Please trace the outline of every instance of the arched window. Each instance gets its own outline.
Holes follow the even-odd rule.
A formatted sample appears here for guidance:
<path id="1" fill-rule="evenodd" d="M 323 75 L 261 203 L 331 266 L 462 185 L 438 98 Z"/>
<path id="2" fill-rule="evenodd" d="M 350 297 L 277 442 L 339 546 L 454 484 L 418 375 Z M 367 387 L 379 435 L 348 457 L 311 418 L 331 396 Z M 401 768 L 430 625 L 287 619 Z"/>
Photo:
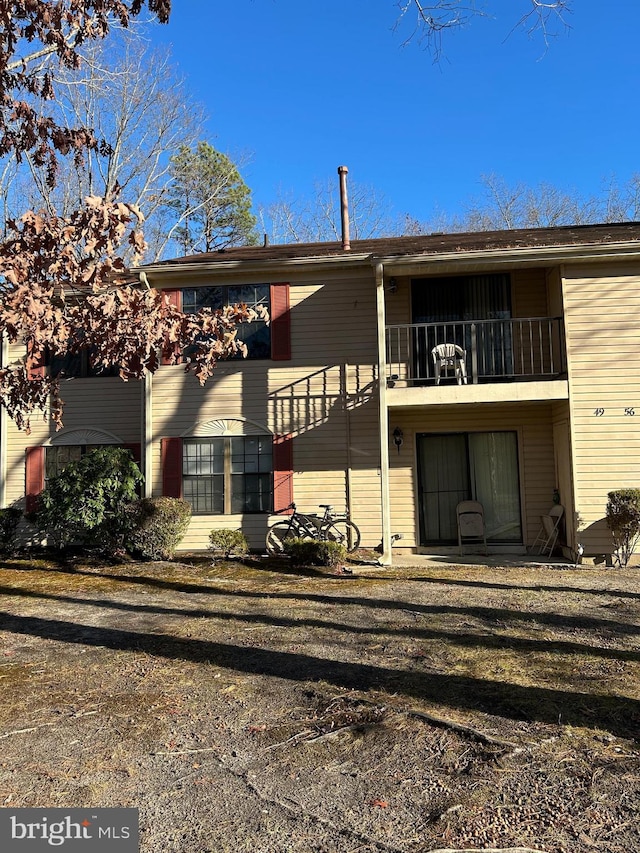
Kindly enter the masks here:
<path id="1" fill-rule="evenodd" d="M 286 510 L 293 499 L 293 440 L 290 434 L 274 435 L 264 426 L 242 419 L 224 419 L 198 424 L 183 437 L 166 437 L 161 440 L 162 495 L 183 498 L 192 504 L 194 514 L 263 513 Z"/>
<path id="2" fill-rule="evenodd" d="M 190 436 L 182 438 L 182 485 L 183 497 L 192 505 L 194 514 L 238 514 L 271 512 L 273 505 L 273 435 L 265 428 L 250 421 L 234 419 L 224 419 L 197 425 Z"/>
<path id="3" fill-rule="evenodd" d="M 45 484 L 50 480 L 60 474 L 70 462 L 77 461 L 88 452 L 105 445 L 121 445 L 121 441 L 116 436 L 102 431 L 89 429 L 81 430 L 76 429 L 56 435 L 45 449 Z"/>
<path id="4" fill-rule="evenodd" d="M 46 486 L 48 481 L 61 473 L 70 462 L 78 460 L 92 450 L 105 445 L 113 445 L 123 447 L 130 451 L 135 462 L 140 464 L 142 446 L 138 443 L 125 443 L 117 436 L 105 431 L 88 428 L 62 431 L 54 436 L 47 444 L 26 448 L 25 469 L 25 482 L 26 506 L 28 512 L 35 509 L 37 496 Z"/>

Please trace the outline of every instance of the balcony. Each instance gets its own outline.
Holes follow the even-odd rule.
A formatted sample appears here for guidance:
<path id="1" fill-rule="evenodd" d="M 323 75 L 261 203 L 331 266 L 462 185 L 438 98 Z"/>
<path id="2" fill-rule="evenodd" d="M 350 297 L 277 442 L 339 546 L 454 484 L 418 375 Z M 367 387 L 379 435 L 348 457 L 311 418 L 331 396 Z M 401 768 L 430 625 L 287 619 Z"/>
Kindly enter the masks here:
<path id="1" fill-rule="evenodd" d="M 566 378 L 566 352 L 562 319 L 546 317 L 393 325 L 386 328 L 386 346 L 388 402 L 395 405 L 423 402 L 479 402 L 492 400 L 567 399 L 568 393 Z M 443 372 L 440 382 L 436 382 L 437 369 L 431 352 L 435 346 L 444 343 L 455 344 L 463 350 L 466 384 L 460 385 L 453 369 L 448 376 Z M 399 392 L 413 391 L 410 397 Z"/>

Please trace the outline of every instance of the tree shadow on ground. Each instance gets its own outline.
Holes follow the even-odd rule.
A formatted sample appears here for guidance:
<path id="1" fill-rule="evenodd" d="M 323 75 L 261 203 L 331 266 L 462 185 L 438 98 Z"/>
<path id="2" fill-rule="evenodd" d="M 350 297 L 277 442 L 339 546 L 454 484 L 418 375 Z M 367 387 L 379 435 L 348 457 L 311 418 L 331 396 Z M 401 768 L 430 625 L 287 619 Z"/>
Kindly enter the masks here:
<path id="1" fill-rule="evenodd" d="M 393 627 L 380 624 L 369 626 L 304 617 L 281 617 L 260 613 L 231 612 L 200 608 L 171 607 L 157 604 L 137 604 L 109 599 L 99 599 L 40 592 L 12 587 L 0 587 L 0 596 L 51 600 L 55 602 L 140 614 L 205 619 L 287 628 L 298 628 L 302 626 L 309 628 L 376 636 L 408 637 L 414 640 L 439 640 L 458 646 L 518 652 L 550 653 L 559 655 L 576 654 L 623 661 L 640 661 L 640 650 L 617 649 L 555 638 L 547 640 L 540 640 L 493 633 L 464 633 L 453 629 L 449 631 L 420 627 L 414 624 L 409 627 Z M 471 614 L 474 608 L 469 608 L 467 612 Z M 265 601 L 271 596 L 264 595 Z"/>
<path id="2" fill-rule="evenodd" d="M 147 576 L 75 570 L 75 571 L 57 567 L 46 571 L 67 573 L 77 576 L 104 578 L 117 583 L 148 586 L 177 593 L 228 596 L 250 599 L 264 599 L 301 601 L 312 603 L 362 607 L 378 610 L 405 611 L 413 615 L 460 614 L 486 620 L 490 624 L 503 623 L 511 621 L 527 622 L 563 628 L 608 630 L 613 635 L 640 635 L 640 625 L 588 616 L 573 616 L 556 612 L 512 610 L 505 608 L 487 608 L 475 606 L 449 605 L 432 605 L 396 600 L 336 594 L 271 590 L 258 591 L 242 589 L 231 589 L 211 584 L 194 584 L 190 582 L 173 581 Z M 342 582 L 366 583 L 367 579 L 344 576 Z"/>
<path id="3" fill-rule="evenodd" d="M 0 618 L 0 630 L 62 642 L 148 654 L 169 659 L 197 662 L 255 675 L 299 681 L 322 682 L 349 690 L 377 691 L 452 707 L 478 711 L 514 719 L 604 729 L 619 737 L 640 739 L 640 702 L 629 698 L 558 690 L 544 687 L 524 687 L 516 684 L 456 675 L 430 674 L 361 663 L 354 663 L 321 658 L 309 655 L 193 639 L 180 639 L 164 634 L 147 634 L 112 628 L 85 626 L 73 622 L 4 614 Z"/>
<path id="4" fill-rule="evenodd" d="M 523 584 L 516 582 L 510 584 L 504 583 L 469 580 L 465 579 L 439 578 L 419 576 L 411 576 L 406 579 L 407 581 L 441 585 L 447 585 L 511 591 L 517 589 L 539 592 L 565 592 L 574 594 L 605 595 L 624 598 L 631 598 L 640 599 L 640 592 L 633 592 L 624 590 L 606 589 L 587 589 L 574 586 L 564 586 L 541 584 Z"/>

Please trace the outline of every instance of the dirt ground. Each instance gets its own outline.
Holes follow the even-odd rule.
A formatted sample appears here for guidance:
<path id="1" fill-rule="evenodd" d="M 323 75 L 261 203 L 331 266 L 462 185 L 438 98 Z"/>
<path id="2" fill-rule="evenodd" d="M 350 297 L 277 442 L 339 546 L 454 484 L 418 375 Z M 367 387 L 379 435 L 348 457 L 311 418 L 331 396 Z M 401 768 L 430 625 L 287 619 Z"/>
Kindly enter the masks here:
<path id="1" fill-rule="evenodd" d="M 175 563 L 114 565 L 11 560 L 0 565 L 0 806 L 126 806 L 139 808 L 142 853 L 380 853 L 425 853 L 432 850 L 523 849 L 559 853 L 637 853 L 640 843 L 640 569 L 432 566 L 387 570 L 356 564 L 347 572 L 300 571 L 270 562 L 216 563 L 195 556 Z"/>

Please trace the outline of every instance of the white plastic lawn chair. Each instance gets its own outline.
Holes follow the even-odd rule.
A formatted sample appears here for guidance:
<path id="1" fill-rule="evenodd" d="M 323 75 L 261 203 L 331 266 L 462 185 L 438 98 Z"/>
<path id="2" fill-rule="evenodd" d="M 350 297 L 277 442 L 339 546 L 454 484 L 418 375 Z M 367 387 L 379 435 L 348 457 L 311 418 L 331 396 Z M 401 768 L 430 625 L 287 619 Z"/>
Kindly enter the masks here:
<path id="1" fill-rule="evenodd" d="M 431 352 L 434 364 L 435 380 L 435 384 L 439 386 L 443 369 L 446 377 L 451 369 L 453 371 L 458 385 L 467 384 L 466 359 L 466 351 L 461 347 L 455 344 L 449 343 L 445 343 L 434 346 Z"/>

